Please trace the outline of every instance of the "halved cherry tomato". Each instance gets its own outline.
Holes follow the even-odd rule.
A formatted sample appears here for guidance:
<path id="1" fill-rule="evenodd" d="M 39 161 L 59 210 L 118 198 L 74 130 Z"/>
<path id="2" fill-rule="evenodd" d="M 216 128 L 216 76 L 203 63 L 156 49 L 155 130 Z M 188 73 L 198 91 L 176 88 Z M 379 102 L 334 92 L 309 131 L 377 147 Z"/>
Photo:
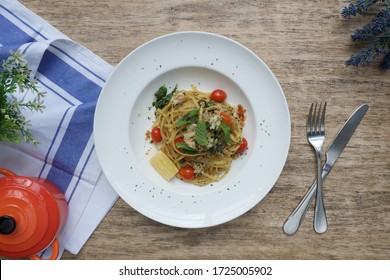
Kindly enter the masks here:
<path id="1" fill-rule="evenodd" d="M 179 137 L 174 140 L 176 141 L 172 141 L 175 143 L 175 147 L 179 152 L 183 152 L 183 150 L 177 147 L 176 146 L 177 143 L 184 143 L 184 137 Z"/>
<path id="2" fill-rule="evenodd" d="M 184 180 L 192 180 L 195 176 L 194 168 L 190 166 L 184 166 L 186 167 L 182 167 L 179 172 L 180 177 Z"/>
<path id="3" fill-rule="evenodd" d="M 237 148 L 237 153 L 241 153 L 245 152 L 246 148 L 247 150 L 248 144 L 247 140 L 246 140 L 243 136 L 242 141 L 238 149 Z"/>
<path id="4" fill-rule="evenodd" d="M 162 139 L 161 131 L 159 127 L 154 127 L 151 132 L 151 136 L 154 143 L 155 142 L 157 143 L 161 141 Z"/>
<path id="5" fill-rule="evenodd" d="M 220 120 L 230 126 L 232 125 L 232 117 L 228 114 L 224 112 L 221 112 L 220 115 L 222 118 L 222 120 Z"/>
<path id="6" fill-rule="evenodd" d="M 179 137 L 175 139 L 174 142 L 175 146 L 177 143 L 184 143 L 184 137 Z"/>
<path id="7" fill-rule="evenodd" d="M 226 92 L 220 89 L 217 89 L 213 91 L 210 96 L 210 99 L 216 102 L 221 103 L 225 101 L 223 100 L 225 100 L 227 96 Z"/>

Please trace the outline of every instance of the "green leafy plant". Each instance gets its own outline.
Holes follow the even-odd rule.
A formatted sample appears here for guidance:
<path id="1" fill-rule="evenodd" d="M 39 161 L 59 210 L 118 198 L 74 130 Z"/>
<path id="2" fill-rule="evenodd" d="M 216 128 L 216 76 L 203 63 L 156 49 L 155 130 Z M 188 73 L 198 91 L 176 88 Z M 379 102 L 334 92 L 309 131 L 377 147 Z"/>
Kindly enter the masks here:
<path id="1" fill-rule="evenodd" d="M 371 22 L 367 24 L 362 28 L 356 30 L 352 33 L 351 38 L 353 41 L 366 42 L 368 45 L 357 53 L 352 55 L 345 63 L 348 66 L 361 66 L 369 64 L 383 55 L 383 59 L 380 65 L 382 69 L 390 70 L 390 2 L 387 0 L 355 0 L 343 9 L 341 13 L 344 18 L 350 18 L 359 14 L 368 13 L 371 8 L 375 5 L 382 5 L 383 7 L 375 16 Z"/>
<path id="2" fill-rule="evenodd" d="M 37 80 L 30 78 L 31 72 L 28 68 L 27 62 L 22 54 L 18 51 L 16 52 L 10 51 L 10 56 L 5 60 L 0 68 L 0 141 L 4 141 L 12 143 L 21 143 L 23 139 L 27 143 L 31 142 L 34 144 L 38 143 L 28 128 L 30 123 L 22 113 L 24 110 L 37 111 L 41 112 L 45 107 L 43 101 L 45 93 L 38 90 L 37 85 Z M 32 96 L 32 99 L 26 101 L 27 95 Z"/>

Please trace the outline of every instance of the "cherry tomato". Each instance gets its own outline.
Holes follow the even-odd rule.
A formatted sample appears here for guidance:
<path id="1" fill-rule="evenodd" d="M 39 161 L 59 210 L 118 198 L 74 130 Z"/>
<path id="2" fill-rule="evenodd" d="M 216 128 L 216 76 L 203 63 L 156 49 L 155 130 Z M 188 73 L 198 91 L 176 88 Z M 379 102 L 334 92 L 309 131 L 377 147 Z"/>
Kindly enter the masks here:
<path id="1" fill-rule="evenodd" d="M 232 117 L 228 114 L 224 112 L 221 112 L 220 115 L 222 118 L 222 120 L 220 120 L 230 126 L 232 125 Z"/>
<path id="2" fill-rule="evenodd" d="M 176 145 L 178 143 L 184 143 L 184 137 L 179 137 L 175 139 L 174 142 L 175 146 L 178 151 L 182 152 L 184 151 L 180 148 L 177 148 Z"/>
<path id="3" fill-rule="evenodd" d="M 221 103 L 225 101 L 223 100 L 225 100 L 227 96 L 226 92 L 220 89 L 217 89 L 213 91 L 210 96 L 210 99 L 216 102 Z"/>
<path id="4" fill-rule="evenodd" d="M 244 138 L 242 138 L 242 141 L 238 149 L 237 148 L 237 153 L 241 153 L 245 152 L 246 148 L 247 150 L 248 144 L 248 143 L 246 139 Z"/>
<path id="5" fill-rule="evenodd" d="M 175 146 L 177 143 L 184 143 L 184 137 L 179 137 L 175 139 L 174 142 Z"/>
<path id="6" fill-rule="evenodd" d="M 195 177 L 194 168 L 190 166 L 184 166 L 186 167 L 182 167 L 179 172 L 180 177 L 184 180 L 191 180 Z"/>
<path id="7" fill-rule="evenodd" d="M 153 141 L 157 143 L 161 141 L 162 139 L 161 131 L 159 127 L 154 127 L 151 132 L 151 136 Z"/>

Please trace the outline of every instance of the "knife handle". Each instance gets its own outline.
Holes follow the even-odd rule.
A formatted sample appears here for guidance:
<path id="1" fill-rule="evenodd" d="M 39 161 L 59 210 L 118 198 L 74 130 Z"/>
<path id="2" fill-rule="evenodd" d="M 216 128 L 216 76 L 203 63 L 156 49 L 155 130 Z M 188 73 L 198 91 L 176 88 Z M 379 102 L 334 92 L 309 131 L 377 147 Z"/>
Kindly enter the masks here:
<path id="1" fill-rule="evenodd" d="M 287 219 L 285 222 L 283 227 L 284 231 L 287 235 L 292 235 L 296 233 L 306 213 L 316 194 L 317 186 L 317 180 L 315 180 L 313 184 L 296 208 Z M 329 171 L 323 170 L 322 175 L 322 180 L 324 181 Z"/>

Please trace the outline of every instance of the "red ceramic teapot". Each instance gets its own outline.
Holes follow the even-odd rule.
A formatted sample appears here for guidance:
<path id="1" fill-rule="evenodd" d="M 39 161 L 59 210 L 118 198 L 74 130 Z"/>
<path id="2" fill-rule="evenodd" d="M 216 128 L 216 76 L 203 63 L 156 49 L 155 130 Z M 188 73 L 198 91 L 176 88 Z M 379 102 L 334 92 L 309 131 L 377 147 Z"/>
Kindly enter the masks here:
<path id="1" fill-rule="evenodd" d="M 48 180 L 19 176 L 8 170 L 4 169 L 0 169 L 0 176 L 5 175 L 0 178 L 0 255 L 11 258 L 21 258 L 40 259 L 38 253 L 51 246 L 52 248 L 52 256 L 48 259 L 56 259 L 59 254 L 59 243 L 57 237 L 65 224 L 68 213 L 68 206 L 64 195 L 61 190 Z"/>

